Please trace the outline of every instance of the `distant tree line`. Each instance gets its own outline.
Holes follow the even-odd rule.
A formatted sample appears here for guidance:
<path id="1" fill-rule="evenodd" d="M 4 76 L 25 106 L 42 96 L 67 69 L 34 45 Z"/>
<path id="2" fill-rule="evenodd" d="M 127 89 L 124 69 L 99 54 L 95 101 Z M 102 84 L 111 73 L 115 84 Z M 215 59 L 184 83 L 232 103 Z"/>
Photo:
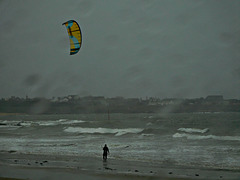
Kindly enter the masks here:
<path id="1" fill-rule="evenodd" d="M 144 99 L 140 98 L 125 98 L 121 97 L 107 98 L 100 96 L 93 97 L 95 96 L 80 97 L 73 95 L 68 96 L 49 99 L 43 98 L 18 98 L 20 97 L 2 98 L 0 101 L 0 113 L 13 113 L 36 114 L 72 114 L 95 113 L 152 113 L 167 112 L 180 113 L 203 112 L 240 112 L 240 100 L 232 99 L 224 100 L 222 96 L 209 96 L 205 98 L 187 99 L 181 99 L 171 98 L 165 99 L 153 98 L 153 97 Z"/>

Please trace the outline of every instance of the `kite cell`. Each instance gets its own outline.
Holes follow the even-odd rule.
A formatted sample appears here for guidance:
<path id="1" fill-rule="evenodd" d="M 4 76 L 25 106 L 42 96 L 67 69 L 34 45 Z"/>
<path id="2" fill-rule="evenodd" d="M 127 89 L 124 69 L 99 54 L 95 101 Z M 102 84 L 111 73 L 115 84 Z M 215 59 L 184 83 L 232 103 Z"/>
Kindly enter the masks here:
<path id="1" fill-rule="evenodd" d="M 66 22 L 61 25 L 65 25 L 67 29 L 69 37 L 70 43 L 70 55 L 74 55 L 74 54 L 78 53 L 79 50 L 81 46 L 82 42 L 82 35 L 80 27 L 77 22 L 73 20 L 70 20 Z"/>

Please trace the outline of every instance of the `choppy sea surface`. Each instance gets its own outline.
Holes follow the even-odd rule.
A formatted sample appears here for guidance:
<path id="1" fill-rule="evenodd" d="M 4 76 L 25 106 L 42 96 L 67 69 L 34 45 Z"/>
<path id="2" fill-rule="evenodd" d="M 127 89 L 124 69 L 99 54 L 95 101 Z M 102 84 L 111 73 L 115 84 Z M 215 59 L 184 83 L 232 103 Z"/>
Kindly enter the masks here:
<path id="1" fill-rule="evenodd" d="M 233 170 L 240 170 L 240 113 L 184 113 L 180 114 L 110 114 L 109 118 L 107 114 L 62 115 L 16 115 L 0 116 L 0 151 L 16 151 L 16 153 L 33 154 L 64 155 L 102 157 L 102 148 L 106 143 L 110 150 L 110 158 L 124 160 L 144 161 L 151 163 L 165 163 L 183 166 L 190 166 L 208 168 L 217 168 Z"/>

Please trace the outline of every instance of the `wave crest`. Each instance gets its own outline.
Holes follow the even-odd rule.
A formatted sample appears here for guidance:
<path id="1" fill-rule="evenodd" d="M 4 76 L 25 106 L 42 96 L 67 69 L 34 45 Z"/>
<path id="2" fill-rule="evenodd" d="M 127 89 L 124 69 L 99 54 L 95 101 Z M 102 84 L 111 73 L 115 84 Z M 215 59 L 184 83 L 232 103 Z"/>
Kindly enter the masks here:
<path id="1" fill-rule="evenodd" d="M 207 128 L 203 129 L 189 128 L 179 128 L 178 131 L 180 131 L 188 133 L 202 133 L 202 134 L 207 132 L 210 130 Z"/>
<path id="2" fill-rule="evenodd" d="M 90 128 L 74 127 L 69 127 L 65 129 L 64 128 L 64 132 L 73 133 L 85 133 L 92 134 L 96 133 L 105 134 L 115 134 L 115 136 L 119 136 L 129 133 L 139 133 L 143 131 L 143 129 L 135 128 L 119 129 L 102 128 L 101 127 L 97 128 Z"/>
<path id="3" fill-rule="evenodd" d="M 184 137 L 191 140 L 202 140 L 211 139 L 225 141 L 240 141 L 240 136 L 224 136 L 208 135 L 197 135 L 182 133 L 175 133 L 173 136 L 173 138 L 184 138 Z"/>

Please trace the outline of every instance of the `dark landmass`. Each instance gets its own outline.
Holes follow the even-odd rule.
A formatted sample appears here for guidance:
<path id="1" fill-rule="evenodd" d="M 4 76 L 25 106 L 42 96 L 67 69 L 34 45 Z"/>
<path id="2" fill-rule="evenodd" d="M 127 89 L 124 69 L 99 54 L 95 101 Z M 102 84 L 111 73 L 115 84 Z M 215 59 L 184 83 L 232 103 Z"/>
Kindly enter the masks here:
<path id="1" fill-rule="evenodd" d="M 17 97 L 5 98 L 0 99 L 0 114 L 9 113 L 38 114 L 67 114 L 100 113 L 154 113 L 165 112 L 180 113 L 203 112 L 240 112 L 240 100 L 236 99 L 224 99 L 223 96 L 207 96 L 206 98 L 186 99 L 182 99 L 170 98 L 168 99 L 150 98 L 143 99 L 139 98 L 122 98 L 124 97 L 107 98 L 100 96 L 93 96 L 81 97 L 74 95 L 70 95 L 68 96 L 49 99 L 43 98 L 21 98 Z"/>

